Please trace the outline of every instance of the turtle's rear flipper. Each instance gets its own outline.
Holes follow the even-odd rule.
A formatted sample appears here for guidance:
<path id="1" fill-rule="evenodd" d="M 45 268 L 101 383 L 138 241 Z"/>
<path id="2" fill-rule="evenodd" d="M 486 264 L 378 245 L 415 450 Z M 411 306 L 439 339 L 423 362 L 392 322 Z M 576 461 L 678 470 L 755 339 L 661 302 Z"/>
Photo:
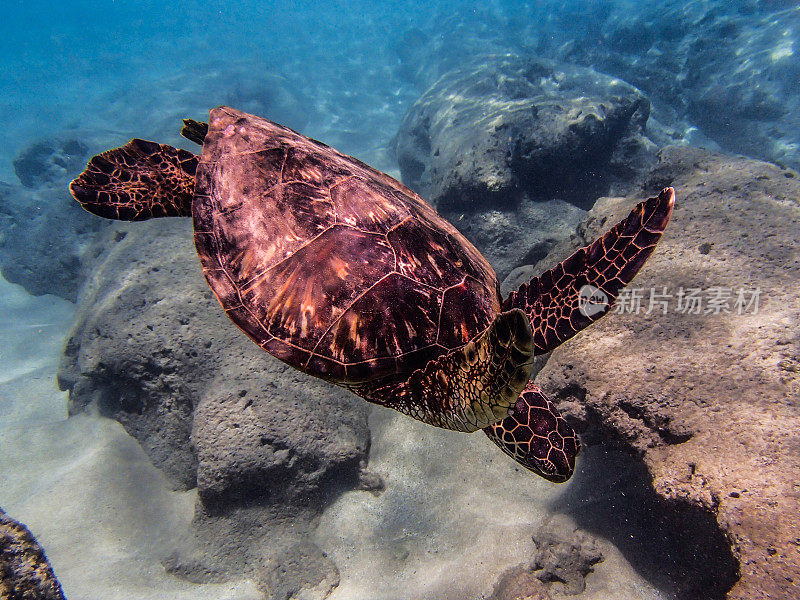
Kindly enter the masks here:
<path id="1" fill-rule="evenodd" d="M 672 212 L 675 196 L 673 188 L 666 188 L 659 195 L 637 205 L 627 218 L 618 223 L 604 235 L 588 246 L 580 249 L 560 264 L 511 293 L 503 304 L 504 312 L 518 307 L 529 315 L 534 335 L 535 354 L 542 354 L 550 351 L 608 312 L 622 289 L 630 282 L 652 253 L 668 222 Z"/>
<path id="2" fill-rule="evenodd" d="M 574 471 L 575 459 L 580 450 L 580 443 L 574 431 L 539 387 L 529 382 L 506 418 L 483 429 L 487 436 L 507 454 L 533 472 L 551 481 L 559 483 L 567 481 Z"/>
<path id="3" fill-rule="evenodd" d="M 187 139 L 196 143 L 202 146 L 205 138 L 208 133 L 208 123 L 196 121 L 192 119 L 183 119 L 183 126 L 180 134 Z"/>
<path id="4" fill-rule="evenodd" d="M 100 216 L 112 219 L 136 221 L 159 217 L 190 216 L 198 157 L 188 151 L 140 139 L 133 139 L 123 147 L 107 151 L 92 158 L 89 162 L 85 171 L 70 184 L 70 192 L 86 210 Z"/>

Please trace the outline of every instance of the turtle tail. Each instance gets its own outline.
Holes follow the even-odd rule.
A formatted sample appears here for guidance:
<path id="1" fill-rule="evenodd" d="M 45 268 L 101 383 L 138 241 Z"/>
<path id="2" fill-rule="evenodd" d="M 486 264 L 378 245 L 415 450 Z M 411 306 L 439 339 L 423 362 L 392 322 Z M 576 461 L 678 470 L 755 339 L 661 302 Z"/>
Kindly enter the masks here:
<path id="1" fill-rule="evenodd" d="M 158 217 L 190 216 L 195 184 L 195 175 L 199 157 L 187 151 L 170 146 L 140 139 L 133 139 L 124 146 L 104 152 L 92 158 L 83 173 L 70 183 L 70 193 L 89 212 L 110 219 L 137 221 Z"/>

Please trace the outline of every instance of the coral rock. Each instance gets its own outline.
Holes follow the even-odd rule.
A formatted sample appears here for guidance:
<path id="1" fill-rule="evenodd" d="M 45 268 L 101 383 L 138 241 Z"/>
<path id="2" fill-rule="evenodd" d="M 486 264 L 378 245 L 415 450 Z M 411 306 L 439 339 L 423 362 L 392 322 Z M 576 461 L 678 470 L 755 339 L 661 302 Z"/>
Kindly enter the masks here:
<path id="1" fill-rule="evenodd" d="M 796 232 L 800 229 L 800 175 L 767 163 L 688 149 L 668 148 L 645 184 L 648 190 L 670 183 L 678 193 L 674 215 L 658 249 L 628 290 L 640 290 L 641 304 L 637 310 L 633 291 L 605 319 L 556 350 L 538 378 L 545 388 L 564 400 L 582 402 L 589 425 L 594 424 L 641 456 L 649 467 L 655 491 L 670 500 L 704 508 L 715 517 L 741 567 L 740 579 L 728 581 L 730 599 L 787 598 L 800 596 L 800 540 L 797 433 L 800 428 L 800 338 L 796 330 L 800 266 Z M 606 198 L 597 202 L 580 231 L 589 239 L 626 212 L 634 199 Z M 688 299 L 690 289 L 703 301 L 698 310 Z M 559 248 L 553 254 L 562 257 L 567 248 Z"/>
<path id="2" fill-rule="evenodd" d="M 62 589 L 42 548 L 27 528 L 7 515 L 4 511 L 0 508 L 0 600 L 64 600 Z"/>

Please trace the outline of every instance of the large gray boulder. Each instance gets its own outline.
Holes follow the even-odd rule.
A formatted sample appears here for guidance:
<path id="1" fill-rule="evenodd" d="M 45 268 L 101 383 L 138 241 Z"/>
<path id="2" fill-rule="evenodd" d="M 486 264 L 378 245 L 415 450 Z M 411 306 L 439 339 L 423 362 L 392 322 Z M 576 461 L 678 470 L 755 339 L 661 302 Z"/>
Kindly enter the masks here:
<path id="1" fill-rule="evenodd" d="M 404 181 L 442 210 L 471 210 L 484 206 L 501 207 L 513 205 L 523 198 L 540 199 L 561 198 L 588 209 L 595 197 L 608 192 L 613 183 L 626 183 L 654 157 L 654 145 L 644 136 L 650 103 L 642 93 L 623 81 L 583 68 L 532 57 L 504 56 L 483 57 L 442 76 L 409 110 L 397 135 L 396 150 Z"/>
<path id="2" fill-rule="evenodd" d="M 689 149 L 670 148 L 662 152 L 659 165 L 645 180 L 649 195 L 669 183 L 677 189 L 675 213 L 658 248 L 612 313 L 556 350 L 537 378 L 544 388 L 561 402 L 561 409 L 583 430 L 585 442 L 601 432 L 601 437 L 617 439 L 647 464 L 655 491 L 675 506 L 698 507 L 714 517 L 739 563 L 740 578 L 727 597 L 731 599 L 796 597 L 800 580 L 798 471 L 797 432 L 800 428 L 800 339 L 796 333 L 800 282 L 800 249 L 796 238 L 800 222 L 800 175 L 772 164 Z M 629 211 L 645 192 L 639 191 L 630 197 L 599 199 L 573 240 L 560 246 L 537 270 L 549 267 L 572 249 L 592 240 Z M 707 585 L 726 592 L 725 580 L 710 580 Z M 701 305 L 691 304 L 689 297 L 700 298 Z M 698 588 L 691 597 L 706 597 Z"/>
<path id="3" fill-rule="evenodd" d="M 28 188 L 0 182 L 0 271 L 5 279 L 22 286 L 33 295 L 53 294 L 74 302 L 76 298 L 81 279 L 81 256 L 83 251 L 95 238 L 104 226 L 103 222 L 82 210 L 69 194 L 65 184 L 55 187 L 51 181 L 46 187 Z"/>
<path id="4" fill-rule="evenodd" d="M 80 297 L 75 324 L 66 345 L 59 376 L 60 386 L 70 391 L 70 410 L 72 415 L 92 407 L 122 423 L 154 460 L 180 487 L 193 487 L 197 481 L 198 455 L 209 459 L 200 463 L 200 495 L 209 498 L 234 493 L 242 478 L 252 479 L 245 491 L 252 495 L 257 482 L 260 493 L 269 493 L 272 479 L 264 474 L 277 464 L 294 469 L 299 479 L 312 486 L 329 474 L 327 458 L 334 457 L 339 469 L 353 461 L 356 474 L 359 461 L 365 456 L 368 443 L 363 402 L 337 388 L 301 374 L 263 352 L 228 320 L 203 278 L 191 238 L 190 220 L 168 219 L 133 225 L 119 224 L 95 246 L 87 280 Z M 219 474 L 220 464 L 227 460 L 240 474 Z M 247 462 L 234 453 L 254 453 Z M 332 435 L 339 445 L 325 445 Z M 270 467 L 266 455 L 278 457 Z M 287 471 L 278 469 L 286 484 Z"/>
<path id="5" fill-rule="evenodd" d="M 342 491 L 366 486 L 363 471 L 369 448 L 366 403 L 343 390 L 300 373 L 266 354 L 231 323 L 205 283 L 191 239 L 191 225 L 188 219 L 162 219 L 139 224 L 117 224 L 89 253 L 88 275 L 78 301 L 78 310 L 59 370 L 59 385 L 70 392 L 70 415 L 92 410 L 120 421 L 177 488 L 198 488 L 198 501 L 193 534 L 181 543 L 167 563 L 171 571 L 195 581 L 217 581 L 231 574 L 252 572 L 258 581 L 266 581 L 298 556 L 314 556 L 320 573 L 309 572 L 300 587 L 327 586 L 336 567 L 309 546 L 316 515 Z M 285 539 L 277 530 L 292 532 L 291 542 L 270 545 L 270 540 Z M 282 597 L 270 591 L 266 598 Z"/>

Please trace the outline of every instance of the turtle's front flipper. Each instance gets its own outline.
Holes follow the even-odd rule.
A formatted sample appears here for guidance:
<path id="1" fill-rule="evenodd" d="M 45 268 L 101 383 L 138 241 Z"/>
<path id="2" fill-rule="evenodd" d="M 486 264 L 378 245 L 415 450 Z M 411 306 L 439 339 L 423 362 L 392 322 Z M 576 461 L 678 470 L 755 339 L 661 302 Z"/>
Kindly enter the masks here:
<path id="1" fill-rule="evenodd" d="M 559 483 L 567 481 L 573 474 L 576 457 L 580 450 L 580 442 L 574 431 L 543 392 L 534 383 L 529 382 L 506 418 L 484 429 L 487 436 L 507 454 L 531 471 L 553 482 Z"/>
<path id="2" fill-rule="evenodd" d="M 503 302 L 503 310 L 521 309 L 529 315 L 533 331 L 536 355 L 550 351 L 608 312 L 622 288 L 630 282 L 652 253 L 671 216 L 675 196 L 673 188 L 665 188 L 659 196 L 638 204 L 626 219 L 618 223 L 604 235 L 588 246 L 580 249 L 553 269 L 523 285 Z"/>
<path id="3" fill-rule="evenodd" d="M 435 426 L 466 432 L 476 431 L 505 417 L 529 378 L 532 370 L 532 334 L 527 317 L 522 311 L 514 310 L 498 315 L 485 332 L 463 347 L 442 355 L 431 361 L 424 367 L 415 371 L 403 383 L 374 387 L 350 387 L 358 394 L 373 402 L 392 408 Z"/>
<path id="4" fill-rule="evenodd" d="M 123 147 L 107 151 L 92 158 L 89 162 L 85 171 L 70 184 L 70 192 L 86 210 L 100 216 L 112 219 L 136 221 L 157 217 L 190 216 L 195 183 L 195 173 L 198 162 L 198 156 L 184 150 L 140 139 L 133 139 Z"/>

